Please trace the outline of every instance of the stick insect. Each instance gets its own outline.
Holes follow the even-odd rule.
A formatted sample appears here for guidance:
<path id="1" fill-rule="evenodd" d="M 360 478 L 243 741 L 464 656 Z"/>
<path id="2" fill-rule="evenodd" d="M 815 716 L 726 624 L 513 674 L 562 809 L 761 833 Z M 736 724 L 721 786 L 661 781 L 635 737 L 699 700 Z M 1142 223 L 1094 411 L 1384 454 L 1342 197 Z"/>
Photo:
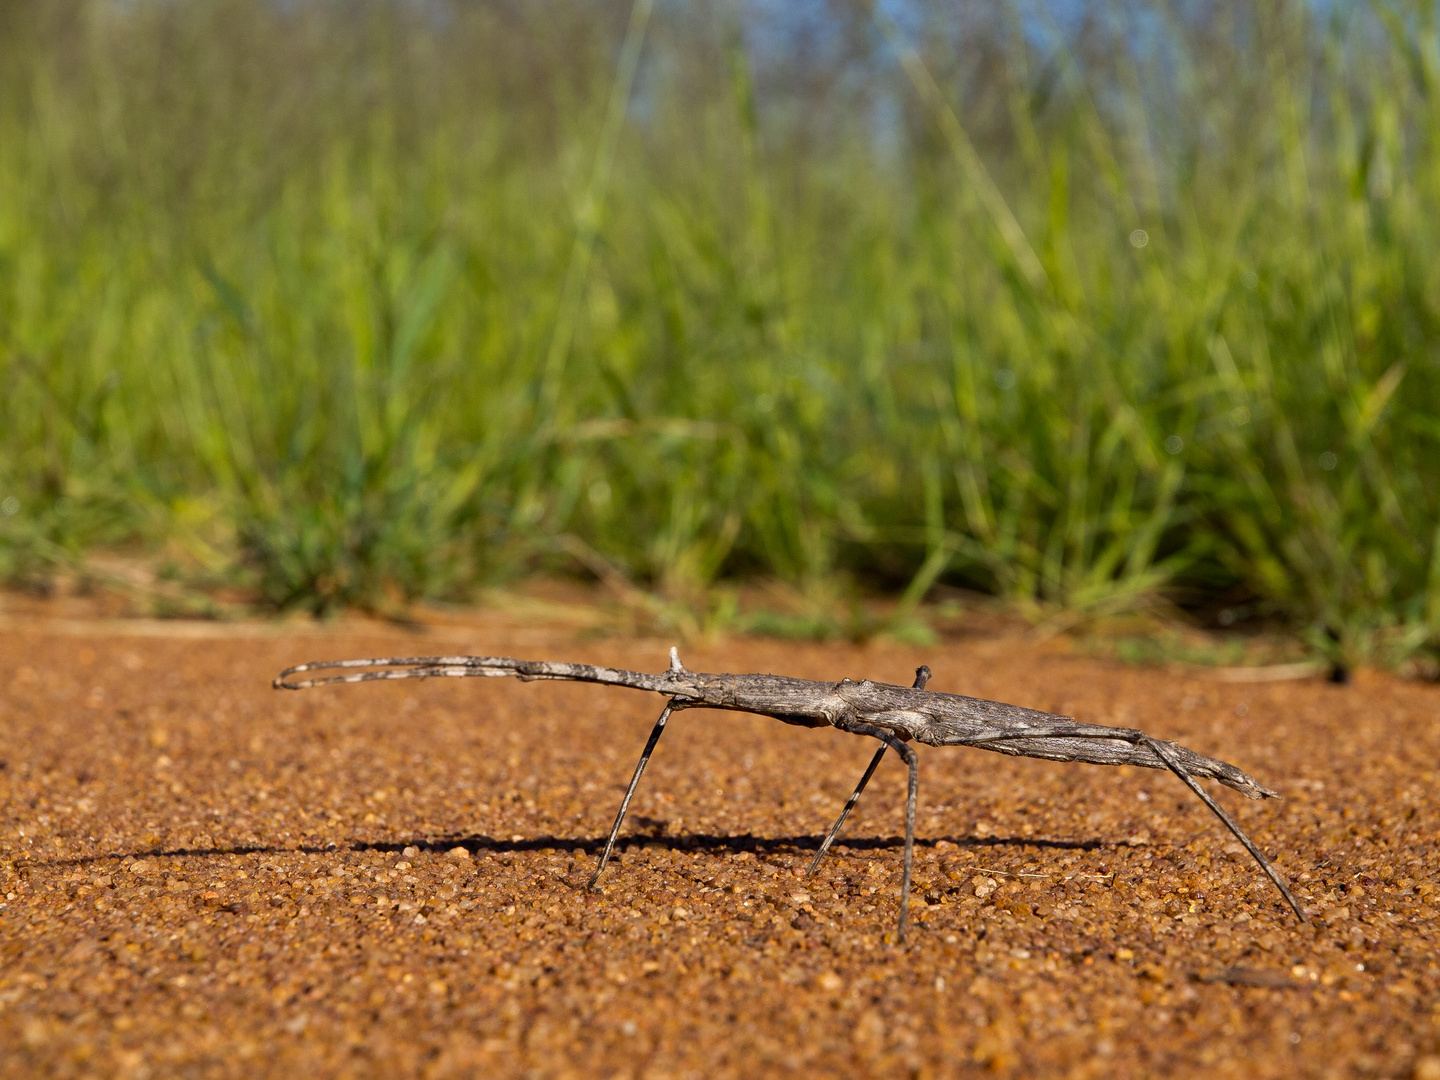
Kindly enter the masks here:
<path id="1" fill-rule="evenodd" d="M 1069 762 L 1138 766 L 1172 771 L 1212 811 L 1245 848 L 1302 922 L 1309 921 L 1285 881 L 1240 827 L 1196 779 L 1211 778 L 1255 800 L 1279 796 L 1236 767 L 1134 729 L 1098 725 L 1003 703 L 925 690 L 931 669 L 921 666 L 911 687 L 847 679 L 832 684 L 765 674 L 720 674 L 689 671 L 672 647 L 668 671 L 654 674 L 578 664 L 473 656 L 396 657 L 315 662 L 289 668 L 273 681 L 274 687 L 295 690 L 326 684 L 436 677 L 515 677 L 524 681 L 558 680 L 594 683 L 657 692 L 668 699 L 645 744 L 588 887 L 593 889 L 609 860 L 638 783 L 672 713 L 699 707 L 753 713 L 802 727 L 829 727 L 878 740 L 881 744 L 809 866 L 806 876 L 814 874 L 888 749 L 898 755 L 908 768 L 903 869 L 897 940 L 904 941 L 908 924 L 918 783 L 918 759 L 911 741 L 933 746 L 968 746 L 1006 754 Z M 299 673 L 350 668 L 349 673 L 293 680 Z"/>

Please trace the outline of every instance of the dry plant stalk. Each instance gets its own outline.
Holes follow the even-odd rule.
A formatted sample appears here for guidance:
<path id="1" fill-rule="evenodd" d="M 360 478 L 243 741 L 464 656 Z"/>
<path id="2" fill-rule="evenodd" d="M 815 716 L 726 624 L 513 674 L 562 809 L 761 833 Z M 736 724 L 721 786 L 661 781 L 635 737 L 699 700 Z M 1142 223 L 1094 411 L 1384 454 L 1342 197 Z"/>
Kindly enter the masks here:
<path id="1" fill-rule="evenodd" d="M 642 773 L 672 713 L 685 709 L 705 708 L 754 713 L 802 727 L 829 727 L 877 739 L 882 743 L 806 871 L 813 874 L 888 749 L 899 755 L 908 767 L 904 861 L 897 939 L 904 941 L 908 921 L 918 780 L 918 758 L 909 741 L 935 746 L 965 746 L 1049 760 L 1168 769 L 1183 781 L 1241 842 L 1302 922 L 1309 922 L 1286 883 L 1253 842 L 1196 779 L 1211 778 L 1253 799 L 1279 797 L 1240 769 L 1133 729 L 1081 723 L 1069 718 L 1002 703 L 924 690 L 931 669 L 921 666 L 912 687 L 846 679 L 828 683 L 764 674 L 721 674 L 687 671 L 672 647 L 669 671 L 653 674 L 578 664 L 521 660 L 501 657 L 450 656 L 362 659 L 308 663 L 286 669 L 274 682 L 274 687 L 295 690 L 324 684 L 435 677 L 515 677 L 524 681 L 555 680 L 587 682 L 658 692 L 669 698 L 645 745 L 590 883 L 592 889 L 607 864 Z M 366 669 L 292 682 L 294 674 L 333 669 Z"/>

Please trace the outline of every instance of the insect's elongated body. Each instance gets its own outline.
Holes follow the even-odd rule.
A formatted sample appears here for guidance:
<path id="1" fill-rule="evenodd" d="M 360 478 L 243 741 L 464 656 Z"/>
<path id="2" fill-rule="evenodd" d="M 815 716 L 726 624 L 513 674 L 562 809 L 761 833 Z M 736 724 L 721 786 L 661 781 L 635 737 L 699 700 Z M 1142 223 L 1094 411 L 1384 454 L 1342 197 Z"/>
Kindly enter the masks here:
<path id="1" fill-rule="evenodd" d="M 1181 778 L 1241 841 L 1303 922 L 1306 916 L 1279 875 L 1240 828 L 1194 779 L 1211 778 L 1256 800 L 1278 796 L 1233 765 L 1151 737 L 1138 730 L 1082 723 L 1069 718 L 1003 703 L 924 690 L 930 669 L 921 667 L 913 687 L 845 679 L 833 684 L 766 674 L 719 674 L 688 671 L 672 648 L 670 670 L 655 674 L 584 665 L 493 657 L 443 656 L 317 662 L 286 669 L 273 683 L 277 688 L 296 689 L 331 683 L 439 677 L 516 677 L 525 681 L 555 680 L 588 682 L 657 692 L 669 698 L 638 764 L 591 884 L 604 868 L 645 765 L 673 711 L 704 708 L 754 713 L 803 727 L 831 727 L 880 739 L 882 745 L 810 867 L 815 870 L 888 747 L 902 757 L 910 771 L 900 933 L 903 940 L 908 915 L 918 763 L 910 741 L 937 746 L 969 746 L 1003 753 L 1062 761 L 1168 769 Z M 290 678 L 303 672 L 339 669 L 360 670 L 299 681 Z"/>

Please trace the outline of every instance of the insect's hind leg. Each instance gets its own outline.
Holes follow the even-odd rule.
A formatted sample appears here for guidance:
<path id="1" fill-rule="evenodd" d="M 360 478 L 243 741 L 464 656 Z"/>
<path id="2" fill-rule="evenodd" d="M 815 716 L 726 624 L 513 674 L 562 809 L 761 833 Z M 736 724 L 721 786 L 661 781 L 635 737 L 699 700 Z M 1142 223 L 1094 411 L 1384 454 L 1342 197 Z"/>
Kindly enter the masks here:
<path id="1" fill-rule="evenodd" d="M 665 706 L 651 733 L 636 767 L 595 870 L 587 884 L 587 889 L 593 889 L 609 860 L 630 804 L 644 770 L 664 730 L 671 713 L 679 706 L 673 697 Z"/>
<path id="2" fill-rule="evenodd" d="M 1259 849 L 1213 797 L 1207 792 L 1163 743 L 1148 736 L 1144 736 L 1143 743 L 1150 749 L 1206 804 L 1243 846 L 1282 895 L 1302 923 L 1310 922 L 1301 906 L 1283 879 Z"/>
<path id="3" fill-rule="evenodd" d="M 876 752 L 853 792 L 827 834 L 804 875 L 807 879 L 813 875 L 824 857 L 834 842 L 848 816 L 853 809 L 881 761 L 888 747 L 883 744 Z M 923 690 L 931 675 L 931 671 L 927 666 L 923 665 L 917 668 L 913 688 Z"/>
<path id="4" fill-rule="evenodd" d="M 1171 771 L 1185 783 L 1220 820 L 1242 845 L 1273 884 L 1302 923 L 1309 923 L 1308 917 L 1282 877 L 1249 837 L 1214 798 L 1205 790 L 1166 744 L 1135 729 L 1108 729 L 1102 734 L 1077 734 L 1071 729 L 1042 730 L 1032 729 L 1022 734 L 1007 734 L 969 741 L 961 744 L 982 747 L 988 743 L 1018 740 L 1028 738 L 1107 738 L 1118 739 L 1147 748 Z"/>

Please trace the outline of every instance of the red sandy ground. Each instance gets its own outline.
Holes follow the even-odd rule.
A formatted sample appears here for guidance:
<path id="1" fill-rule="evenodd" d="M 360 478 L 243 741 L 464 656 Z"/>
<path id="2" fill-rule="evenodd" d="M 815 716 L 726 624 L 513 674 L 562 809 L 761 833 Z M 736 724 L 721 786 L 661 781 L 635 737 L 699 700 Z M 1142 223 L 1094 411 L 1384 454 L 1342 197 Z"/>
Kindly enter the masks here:
<path id="1" fill-rule="evenodd" d="M 1286 796 L 1266 804 L 1220 796 L 1295 885 L 1314 922 L 1300 926 L 1229 836 L 1173 777 L 1148 770 L 1066 765 L 922 746 L 916 917 L 909 942 L 895 945 L 904 770 L 888 758 L 821 873 L 807 883 L 797 877 L 874 749 L 865 739 L 728 714 L 687 711 L 671 723 L 635 801 L 620 856 L 595 896 L 582 888 L 661 700 L 638 692 L 503 680 L 378 684 L 279 693 L 268 682 L 282 666 L 312 658 L 464 651 L 661 669 L 668 641 L 575 639 L 573 632 L 484 623 L 419 635 L 379 627 L 311 633 L 11 618 L 0 638 L 0 1076 L 376 1076 L 694 1077 L 813 1076 L 1382 1076 L 1440 1080 L 1440 968 L 1437 964 L 1440 687 L 1363 673 L 1348 687 L 1313 681 L 1234 686 L 1189 670 L 1127 667 L 1012 641 L 955 641 L 930 650 L 742 641 L 684 652 L 689 668 L 907 682 L 920 661 L 934 668 L 932 687 L 1142 728 L 1236 763 Z"/>

